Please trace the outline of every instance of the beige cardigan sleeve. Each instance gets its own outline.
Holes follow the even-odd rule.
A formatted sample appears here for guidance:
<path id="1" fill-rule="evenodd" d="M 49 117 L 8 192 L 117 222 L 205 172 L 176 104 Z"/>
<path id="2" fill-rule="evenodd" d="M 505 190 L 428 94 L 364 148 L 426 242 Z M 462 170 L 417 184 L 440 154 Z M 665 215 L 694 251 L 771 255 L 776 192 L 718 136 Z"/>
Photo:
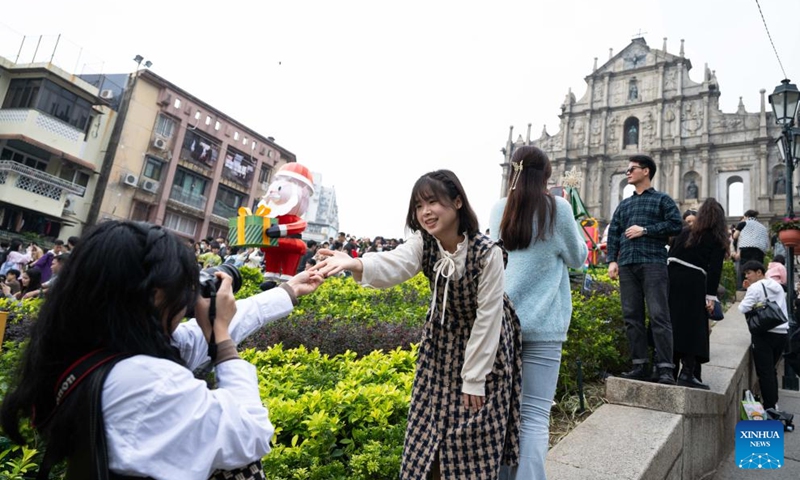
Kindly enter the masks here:
<path id="1" fill-rule="evenodd" d="M 478 305 L 476 317 L 466 349 L 464 363 L 461 374 L 463 381 L 462 393 L 481 396 L 485 396 L 485 378 L 492 370 L 498 348 L 502 324 L 504 287 L 504 265 L 500 248 L 496 246 L 491 249 L 479 281 L 478 290 Z"/>

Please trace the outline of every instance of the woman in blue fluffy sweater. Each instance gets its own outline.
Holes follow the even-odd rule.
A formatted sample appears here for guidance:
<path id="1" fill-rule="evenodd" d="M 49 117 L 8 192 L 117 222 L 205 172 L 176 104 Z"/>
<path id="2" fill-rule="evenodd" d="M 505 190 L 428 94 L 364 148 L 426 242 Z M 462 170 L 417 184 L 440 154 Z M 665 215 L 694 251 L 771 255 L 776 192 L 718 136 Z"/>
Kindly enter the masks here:
<path id="1" fill-rule="evenodd" d="M 508 262 L 505 272 L 506 292 L 514 304 L 521 323 L 523 342 L 522 346 L 523 368 L 520 439 L 520 465 L 505 472 L 510 479 L 545 479 L 545 458 L 548 448 L 550 411 L 556 387 L 561 359 L 562 344 L 566 339 L 572 308 L 568 268 L 581 268 L 586 260 L 588 250 L 580 228 L 574 218 L 570 204 L 564 199 L 550 194 L 546 185 L 552 173 L 551 164 L 546 154 L 538 147 L 524 146 L 517 149 L 512 156 L 513 171 L 509 181 L 508 197 L 502 199 L 493 207 L 490 218 L 490 231 L 493 239 L 501 239 L 508 252 Z"/>

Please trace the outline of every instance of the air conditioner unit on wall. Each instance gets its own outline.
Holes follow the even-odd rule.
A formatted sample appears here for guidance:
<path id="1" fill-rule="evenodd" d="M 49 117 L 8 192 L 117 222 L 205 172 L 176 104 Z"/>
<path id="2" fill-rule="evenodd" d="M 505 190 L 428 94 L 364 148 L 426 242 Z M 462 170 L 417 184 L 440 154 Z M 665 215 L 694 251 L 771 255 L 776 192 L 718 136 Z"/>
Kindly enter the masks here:
<path id="1" fill-rule="evenodd" d="M 128 173 L 123 175 L 123 183 L 126 185 L 132 186 L 136 187 L 138 184 L 138 177 L 132 173 Z"/>
<path id="2" fill-rule="evenodd" d="M 167 142 L 165 139 L 161 138 L 155 138 L 153 145 L 156 149 L 163 150 L 167 149 Z"/>
<path id="3" fill-rule="evenodd" d="M 109 100 L 114 98 L 114 91 L 110 89 L 105 89 L 100 92 L 100 98 L 107 99 Z"/>
<path id="4" fill-rule="evenodd" d="M 141 188 L 146 191 L 151 193 L 155 193 L 157 192 L 159 187 L 159 183 L 153 180 L 149 179 L 143 179 L 140 185 Z"/>
<path id="5" fill-rule="evenodd" d="M 71 215 L 75 215 L 76 197 L 71 194 L 67 194 L 65 200 L 62 213 L 62 216 Z"/>

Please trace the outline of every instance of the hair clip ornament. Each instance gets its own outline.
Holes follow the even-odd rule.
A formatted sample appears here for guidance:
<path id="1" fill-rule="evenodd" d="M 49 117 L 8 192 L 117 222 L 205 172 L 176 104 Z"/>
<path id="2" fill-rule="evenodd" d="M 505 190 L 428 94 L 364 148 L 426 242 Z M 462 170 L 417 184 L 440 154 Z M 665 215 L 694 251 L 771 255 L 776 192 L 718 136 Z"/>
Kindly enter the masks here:
<path id="1" fill-rule="evenodd" d="M 520 161 L 516 163 L 512 162 L 512 166 L 514 171 L 514 177 L 512 182 L 511 191 L 515 190 L 518 181 L 520 176 L 523 169 L 523 163 L 521 159 Z"/>

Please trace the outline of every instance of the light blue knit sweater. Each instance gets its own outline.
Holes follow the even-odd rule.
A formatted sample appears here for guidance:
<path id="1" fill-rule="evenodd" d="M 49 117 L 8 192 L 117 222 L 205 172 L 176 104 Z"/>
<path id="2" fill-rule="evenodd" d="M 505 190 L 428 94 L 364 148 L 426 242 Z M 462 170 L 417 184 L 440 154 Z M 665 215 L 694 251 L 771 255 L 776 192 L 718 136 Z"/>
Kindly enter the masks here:
<path id="1" fill-rule="evenodd" d="M 571 206 L 565 199 L 556 196 L 556 218 L 552 234 L 543 241 L 532 242 L 525 250 L 508 251 L 508 262 L 505 271 L 505 284 L 506 292 L 513 303 L 521 324 L 523 341 L 565 341 L 571 318 L 572 306 L 569 279 L 567 267 L 578 268 L 582 267 L 588 254 L 587 246 L 580 228 L 574 219 Z M 499 235 L 501 219 L 507 198 L 503 198 L 494 205 L 490 217 L 490 236 L 496 241 Z M 536 219 L 533 223 L 533 236 L 536 236 Z"/>

